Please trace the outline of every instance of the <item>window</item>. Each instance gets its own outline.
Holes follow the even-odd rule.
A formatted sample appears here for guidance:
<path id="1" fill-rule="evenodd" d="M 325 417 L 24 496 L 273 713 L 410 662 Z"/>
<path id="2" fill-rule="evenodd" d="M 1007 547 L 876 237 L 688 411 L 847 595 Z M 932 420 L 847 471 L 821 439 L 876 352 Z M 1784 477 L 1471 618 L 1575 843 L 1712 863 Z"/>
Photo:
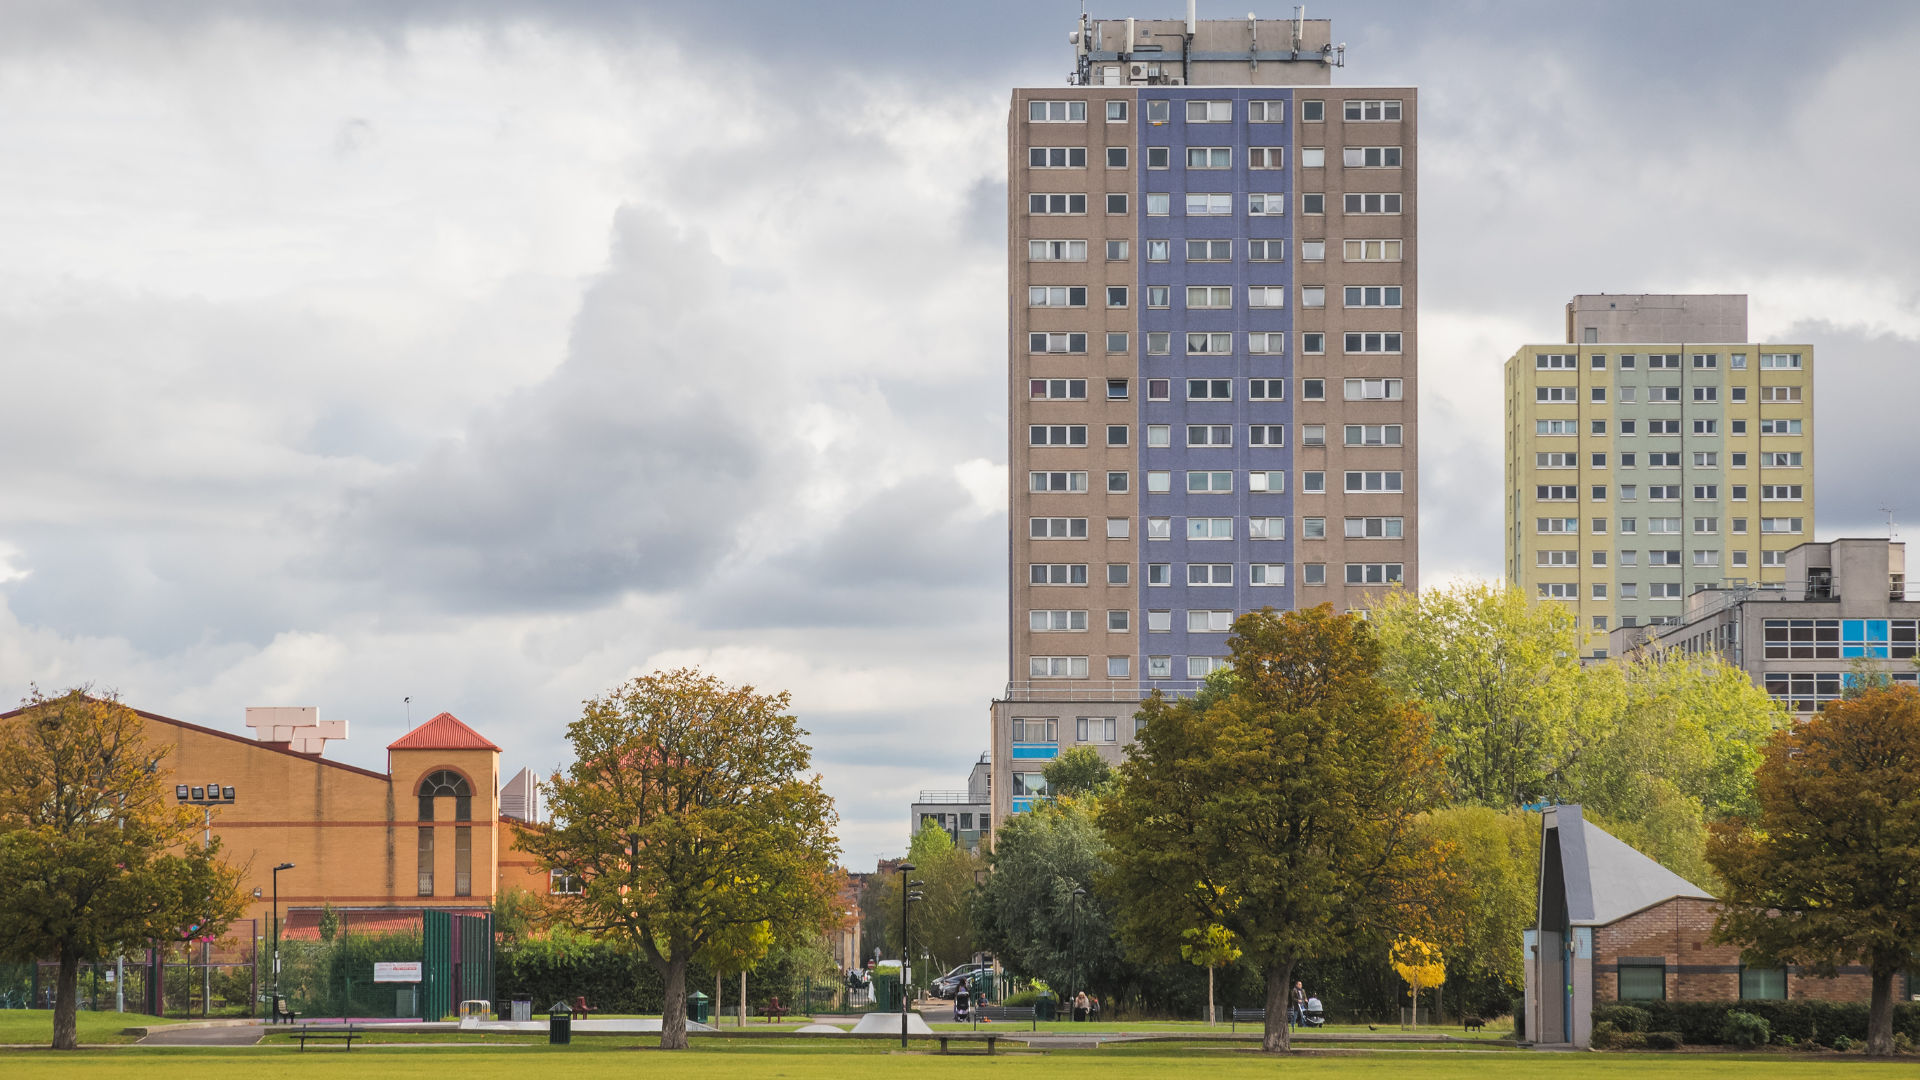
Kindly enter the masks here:
<path id="1" fill-rule="evenodd" d="M 1692 422 L 1692 431 L 1694 435 L 1712 435 L 1717 434 L 1717 421 L 1712 419 L 1697 419 Z"/>
<path id="2" fill-rule="evenodd" d="M 1569 386 L 1565 387 L 1556 386 L 1550 387 L 1536 387 L 1536 402 L 1577 402 L 1577 388 Z"/>
<path id="3" fill-rule="evenodd" d="M 1249 260 L 1256 262 L 1273 262 L 1284 261 L 1286 246 L 1286 240 L 1256 240 L 1248 241 Z"/>
<path id="4" fill-rule="evenodd" d="M 1081 717 L 1076 719 L 1076 740 L 1082 742 L 1113 742 L 1117 740 L 1117 722 L 1116 718 Z"/>
<path id="5" fill-rule="evenodd" d="M 1147 445 L 1151 447 L 1164 447 L 1169 445 L 1170 425 L 1148 425 L 1146 429 L 1147 435 Z"/>
<path id="6" fill-rule="evenodd" d="M 1232 195 L 1226 194 L 1188 193 L 1185 198 L 1185 211 L 1188 216 L 1227 216 L 1232 214 Z"/>
<path id="7" fill-rule="evenodd" d="M 1325 117 L 1325 100 L 1302 100 L 1301 105 L 1303 122 L 1323 122 Z"/>
<path id="8" fill-rule="evenodd" d="M 1578 435 L 1577 421 L 1569 420 L 1536 420 L 1536 435 Z"/>
<path id="9" fill-rule="evenodd" d="M 1662 1000 L 1666 999 L 1664 960 L 1660 965 L 1627 963 L 1623 957 L 1618 969 L 1618 995 L 1620 1000 Z"/>
<path id="10" fill-rule="evenodd" d="M 1086 678 L 1088 674 L 1087 658 L 1083 656 L 1031 656 L 1030 661 L 1030 678 Z"/>
<path id="11" fill-rule="evenodd" d="M 1029 429 L 1030 433 L 1030 446 L 1087 446 L 1086 425 L 1031 425 Z"/>
<path id="12" fill-rule="evenodd" d="M 1087 351 L 1087 333 L 1030 333 L 1029 338 L 1029 347 L 1031 353 L 1083 354 Z"/>
<path id="13" fill-rule="evenodd" d="M 1802 468 L 1802 452 L 1764 452 L 1759 455 L 1761 468 Z"/>
<path id="14" fill-rule="evenodd" d="M 1107 475 L 1107 482 L 1106 489 L 1108 493 L 1113 494 L 1126 493 L 1129 489 L 1129 474 L 1124 471 L 1109 471 Z"/>
<path id="15" fill-rule="evenodd" d="M 1232 334 L 1227 332 L 1217 333 L 1196 333 L 1186 334 L 1186 353 L 1193 354 L 1225 355 L 1232 352 Z"/>
<path id="16" fill-rule="evenodd" d="M 1802 388 L 1798 386 L 1769 386 L 1760 388 L 1759 401 L 1764 402 L 1798 402 L 1802 400 L 1801 393 Z"/>
<path id="17" fill-rule="evenodd" d="M 1680 398 L 1680 387 L 1676 386 L 1660 387 L 1648 387 L 1648 402 L 1678 402 Z"/>
<path id="18" fill-rule="evenodd" d="M 1761 497 L 1763 501 L 1801 501 L 1803 485 L 1761 485 Z"/>
<path id="19" fill-rule="evenodd" d="M 1125 586 L 1130 584 L 1130 565 L 1125 563 L 1114 563 L 1107 566 L 1107 584 L 1111 586 Z"/>
<path id="20" fill-rule="evenodd" d="M 1536 554 L 1536 565 L 1548 567 L 1573 566 L 1578 566 L 1578 550 L 1538 550 Z"/>
<path id="21" fill-rule="evenodd" d="M 1697 567 L 1715 567 L 1719 565 L 1719 550 L 1694 550 L 1693 555 L 1693 565 Z"/>
<path id="22" fill-rule="evenodd" d="M 430 827 L 422 827 L 418 830 L 417 853 L 417 893 L 421 896 L 434 896 L 434 876 L 435 863 L 434 856 L 434 829 Z"/>
<path id="23" fill-rule="evenodd" d="M 1086 396 L 1086 379 L 1032 379 L 1030 383 L 1030 398 L 1034 400 L 1084 400 Z"/>
<path id="24" fill-rule="evenodd" d="M 1030 194 L 1029 199 L 1029 213 L 1035 215 L 1084 215 L 1088 206 L 1085 194 Z"/>
<path id="25" fill-rule="evenodd" d="M 1190 563 L 1187 567 L 1187 585 L 1192 586 L 1203 587 L 1232 586 L 1234 563 L 1211 564 Z"/>
<path id="26" fill-rule="evenodd" d="M 1106 425 L 1106 445 L 1110 447 L 1123 447 L 1129 445 L 1129 425 Z"/>
<path id="27" fill-rule="evenodd" d="M 1343 103 L 1343 113 L 1345 121 L 1397 121 L 1401 119 L 1401 102 L 1397 100 L 1348 100 Z"/>
<path id="28" fill-rule="evenodd" d="M 1350 563 L 1345 566 L 1346 583 L 1350 585 L 1365 584 L 1398 584 L 1402 582 L 1403 564 L 1386 563 L 1378 564 L 1366 563 L 1362 564 Z"/>
<path id="29" fill-rule="evenodd" d="M 1345 400 L 1400 400 L 1402 396 L 1402 379 L 1366 379 L 1355 378 L 1344 380 Z"/>
<path id="30" fill-rule="evenodd" d="M 1402 539 L 1404 518 L 1399 517 L 1355 517 L 1344 519 L 1344 534 L 1346 538 L 1361 538 Z"/>
<path id="31" fill-rule="evenodd" d="M 1210 657 L 1190 656 L 1187 661 L 1189 679 L 1203 679 L 1216 670 L 1224 670 L 1230 667 L 1230 661 L 1223 657 Z"/>
<path id="32" fill-rule="evenodd" d="M 1693 489 L 1693 497 L 1697 500 L 1718 500 L 1718 485 L 1695 485 Z"/>
<path id="33" fill-rule="evenodd" d="M 1344 306 L 1351 308 L 1362 307 L 1379 307 L 1398 308 L 1402 306 L 1402 288 L 1395 286 L 1349 286 L 1344 288 Z"/>
<path id="34" fill-rule="evenodd" d="M 1030 631 L 1035 632 L 1084 632 L 1087 628 L 1087 612 L 1083 610 L 1030 610 Z"/>
<path id="35" fill-rule="evenodd" d="M 1696 468 L 1718 468 L 1717 452 L 1694 452 L 1693 457 L 1693 463 Z"/>
<path id="36" fill-rule="evenodd" d="M 1214 101 L 1188 100 L 1186 104 L 1186 119 L 1188 123 L 1227 123 L 1232 121 L 1232 101 Z"/>
<path id="37" fill-rule="evenodd" d="M 1128 306 L 1129 290 L 1127 286 L 1108 286 L 1106 290 L 1108 308 L 1124 308 Z M 1119 351 L 1125 352 L 1125 348 L 1123 344 Z M 1110 344 L 1109 351 L 1117 351 L 1112 349 Z M 1110 342 L 1112 335 L 1108 335 Z M 1124 335 L 1121 336 L 1124 342 Z"/>
<path id="38" fill-rule="evenodd" d="M 1248 291 L 1248 305 L 1253 308 L 1283 308 L 1286 289 L 1280 286 L 1249 286 Z"/>
<path id="39" fill-rule="evenodd" d="M 1350 215 L 1401 214 L 1402 196 L 1398 193 L 1345 193 L 1343 197 L 1343 212 Z M 1388 258 L 1399 259 L 1396 240 L 1394 254 Z"/>
<path id="40" fill-rule="evenodd" d="M 1255 563 L 1249 565 L 1249 584 L 1256 587 L 1267 586 L 1284 586 L 1286 582 L 1286 563 L 1273 563 L 1269 564 Z"/>
<path id="41" fill-rule="evenodd" d="M 1652 369 L 1678 369 L 1680 365 L 1680 356 L 1676 354 L 1649 354 L 1647 358 L 1647 368 Z"/>
<path id="42" fill-rule="evenodd" d="M 1621 370 L 1633 370 L 1636 366 L 1636 357 L 1632 354 L 1621 354 L 1619 358 L 1619 366 Z"/>
<path id="43" fill-rule="evenodd" d="M 1536 354 L 1536 370 L 1572 370 L 1576 368 L 1576 356 L 1569 354 Z"/>
<path id="44" fill-rule="evenodd" d="M 1345 475 L 1345 491 L 1350 493 L 1359 492 L 1398 492 L 1402 490 L 1403 473 L 1396 471 L 1347 471 Z"/>
<path id="45" fill-rule="evenodd" d="M 1249 519 L 1249 539 L 1258 540 L 1285 540 L 1287 532 L 1285 517 L 1257 517 Z"/>
<path id="46" fill-rule="evenodd" d="M 1285 212 L 1285 198 L 1284 194 L 1264 193 L 1248 194 L 1248 212 L 1250 216 L 1282 216 Z"/>
<path id="47" fill-rule="evenodd" d="M 585 889 L 582 877 L 568 871 L 555 869 L 549 872 L 549 893 L 556 895 L 581 895 Z"/>
<path id="48" fill-rule="evenodd" d="M 1578 518 L 1559 518 L 1536 518 L 1536 532 L 1542 534 L 1554 534 L 1569 533 L 1578 534 Z"/>
<path id="49" fill-rule="evenodd" d="M 1306 261 L 1325 261 L 1325 240 L 1301 240 L 1301 260 Z"/>
<path id="50" fill-rule="evenodd" d="M 1680 599 L 1682 595 L 1680 583 L 1656 583 L 1651 584 L 1650 599 Z"/>
<path id="51" fill-rule="evenodd" d="M 1595 370 L 1603 370 L 1607 367 L 1605 354 L 1593 354 L 1590 358 L 1590 367 Z"/>
<path id="52" fill-rule="evenodd" d="M 1188 610 L 1187 615 L 1187 630 L 1191 633 L 1224 633 L 1230 631 L 1233 615 L 1232 610 Z"/>
<path id="53" fill-rule="evenodd" d="M 1559 599 L 1578 600 L 1578 588 L 1577 583 L 1542 583 L 1537 586 L 1537 597 L 1544 599 Z"/>
<path id="54" fill-rule="evenodd" d="M 1765 370 L 1799 370 L 1801 366 L 1801 354 L 1760 354 L 1760 369 Z"/>
<path id="55" fill-rule="evenodd" d="M 1536 485 L 1536 500 L 1545 501 L 1572 501 L 1578 499 L 1578 487 L 1574 485 Z"/>
<path id="56" fill-rule="evenodd" d="M 1087 585 L 1087 564 L 1030 564 L 1030 585 Z"/>
<path id="57" fill-rule="evenodd" d="M 1233 519 L 1229 517 L 1210 518 L 1206 517 L 1188 517 L 1186 535 L 1188 540 L 1232 540 L 1232 531 Z M 1208 474 L 1200 473 L 1203 477 Z"/>
<path id="58" fill-rule="evenodd" d="M 1346 425 L 1344 444 L 1350 446 L 1398 446 L 1402 444 L 1402 425 Z"/>
<path id="59" fill-rule="evenodd" d="M 1636 422 L 1632 420 L 1621 420 L 1619 427 L 1619 434 L 1623 436 L 1632 436 L 1636 434 Z"/>
<path id="60" fill-rule="evenodd" d="M 1188 447 L 1207 446 L 1231 446 L 1231 425 L 1187 425 L 1187 443 Z"/>
<path id="61" fill-rule="evenodd" d="M 1656 419 L 1647 421 L 1647 435 L 1666 435 L 1677 436 L 1681 434 L 1679 420 L 1661 420 Z M 1623 434 L 1628 433 L 1628 422 L 1622 421 Z"/>
<path id="62" fill-rule="evenodd" d="M 1693 401 L 1698 402 L 1711 402 L 1716 401 L 1718 388 L 1713 386 L 1694 386 L 1693 391 Z"/>
<path id="63" fill-rule="evenodd" d="M 1106 336 L 1106 342 L 1107 352 L 1111 354 L 1126 354 L 1129 350 L 1129 334 L 1125 332 L 1109 332 Z M 1109 380 L 1110 391 L 1115 380 Z M 1124 391 L 1124 386 L 1125 380 L 1119 380 Z M 1123 391 L 1120 397 L 1126 396 Z"/>
<path id="64" fill-rule="evenodd" d="M 1323 215 L 1325 211 L 1325 193 L 1303 193 L 1301 197 L 1302 203 L 1302 214 L 1311 215 Z M 1313 152 L 1306 150 L 1303 154 L 1303 165 L 1308 164 Z"/>
<path id="65" fill-rule="evenodd" d="M 1307 400 L 1325 400 L 1325 379 L 1302 379 L 1302 399 Z"/>
<path id="66" fill-rule="evenodd" d="M 1087 242 L 1083 240 L 1029 240 L 1029 256 L 1032 261 L 1060 261 L 1085 262 L 1087 257 Z"/>
<path id="67" fill-rule="evenodd" d="M 1656 534 L 1676 534 L 1681 531 L 1680 519 L 1675 517 L 1651 517 L 1647 519 L 1649 533 Z"/>
<path id="68" fill-rule="evenodd" d="M 1232 260 L 1231 240 L 1188 240 L 1186 247 L 1186 259 L 1190 262 L 1228 262 Z M 1190 301 L 1189 306 L 1194 306 Z"/>
<path id="69" fill-rule="evenodd" d="M 1249 399 L 1254 400 L 1263 400 L 1272 401 L 1283 400 L 1285 396 L 1286 379 L 1250 379 L 1249 384 Z"/>
<path id="70" fill-rule="evenodd" d="M 1281 447 L 1285 445 L 1285 425 L 1251 425 L 1249 429 L 1249 446 Z M 1282 490 L 1276 487 L 1270 490 Z"/>
<path id="71" fill-rule="evenodd" d="M 1107 387 L 1106 397 L 1110 400 L 1126 400 L 1129 395 L 1129 381 L 1124 378 L 1111 378 L 1106 381 Z"/>
<path id="72" fill-rule="evenodd" d="M 1637 485 L 1626 484 L 1619 487 L 1619 498 L 1623 501 L 1634 501 L 1637 497 L 1638 488 Z"/>
<path id="73" fill-rule="evenodd" d="M 1803 532 L 1801 518 L 1779 517 L 1764 517 L 1760 519 L 1761 525 L 1760 531 L 1764 534 L 1799 534 Z"/>
<path id="74" fill-rule="evenodd" d="M 1606 435 L 1607 422 L 1603 420 L 1596 420 L 1591 422 L 1591 433 L 1595 435 Z"/>
<path id="75" fill-rule="evenodd" d="M 1740 998 L 1744 1000 L 1785 1000 L 1787 995 L 1786 972 L 1784 968 L 1774 967 L 1768 968 L 1750 967 L 1743 965 L 1740 970 Z"/>
<path id="76" fill-rule="evenodd" d="M 1400 240 L 1346 240 L 1343 245 L 1344 257 L 1346 261 L 1400 261 L 1402 245 Z"/>
<path id="77" fill-rule="evenodd" d="M 1731 518 L 1731 532 L 1736 535 L 1745 535 L 1748 531 L 1748 519 L 1744 518 Z"/>
<path id="78" fill-rule="evenodd" d="M 1083 122 L 1087 119 L 1086 112 L 1087 101 L 1051 101 L 1029 100 L 1029 122 L 1038 123 Z"/>
<path id="79" fill-rule="evenodd" d="M 1055 492 L 1083 493 L 1087 491 L 1087 472 L 1030 472 L 1030 492 L 1036 493 Z"/>
<path id="80" fill-rule="evenodd" d="M 1252 123 L 1283 123 L 1285 118 L 1286 103 L 1280 100 L 1248 101 L 1248 120 Z"/>
<path id="81" fill-rule="evenodd" d="M 1325 354 L 1325 333 L 1302 333 L 1301 337 L 1302 345 L 1302 352 L 1306 354 Z M 1308 400 L 1325 400 L 1322 398 L 1314 398 Z M 1313 382 L 1321 382 L 1321 380 L 1306 380 Z"/>
<path id="82" fill-rule="evenodd" d="M 1186 153 L 1187 168 L 1199 170 L 1215 170 L 1231 168 L 1232 151 L 1231 147 L 1188 147 Z"/>
<path id="83" fill-rule="evenodd" d="M 1170 472 L 1160 471 L 1150 471 L 1146 473 L 1147 483 L 1147 492 L 1152 493 L 1170 493 Z M 1154 527 L 1156 520 L 1164 523 L 1165 519 L 1149 519 L 1149 539 L 1165 539 L 1166 535 L 1156 534 Z"/>
<path id="84" fill-rule="evenodd" d="M 1017 718 L 1012 720 L 1012 741 L 1016 743 L 1050 743 L 1057 742 L 1056 719 L 1021 719 Z"/>
<path id="85" fill-rule="evenodd" d="M 1030 539 L 1087 539 L 1087 518 L 1057 518 L 1035 517 L 1030 519 Z"/>
<path id="86" fill-rule="evenodd" d="M 1620 532 L 1623 534 L 1633 534 L 1636 530 L 1636 519 L 1631 517 L 1624 517 L 1620 519 Z M 1628 558 L 1632 553 L 1623 553 L 1623 561 L 1630 561 Z"/>
<path id="87" fill-rule="evenodd" d="M 1802 421 L 1798 419 L 1777 419 L 1773 420 L 1761 419 L 1759 435 L 1802 435 Z"/>
<path id="88" fill-rule="evenodd" d="M 1085 147 L 1032 147 L 1029 151 L 1029 168 L 1085 168 L 1087 163 Z"/>
<path id="89" fill-rule="evenodd" d="M 1170 149 L 1166 147 L 1148 147 L 1147 152 L 1147 169 L 1168 169 L 1170 164 Z"/>
<path id="90" fill-rule="evenodd" d="M 1224 493 L 1232 491 L 1232 471 L 1187 471 L 1186 476 L 1186 490 L 1190 493 Z"/>
<path id="91" fill-rule="evenodd" d="M 1109 679 L 1127 679 L 1130 674 L 1130 658 L 1124 656 L 1107 658 L 1107 675 Z M 967 815 L 962 815 L 964 819 Z"/>
<path id="92" fill-rule="evenodd" d="M 1127 261 L 1129 257 L 1129 240 L 1107 240 L 1106 244 L 1107 260 L 1112 261 Z"/>
<path id="93" fill-rule="evenodd" d="M 1307 471 L 1302 473 L 1302 479 L 1301 488 L 1302 492 L 1312 494 L 1325 492 L 1325 473 L 1321 471 Z"/>
<path id="94" fill-rule="evenodd" d="M 1693 532 L 1697 535 L 1714 534 L 1718 532 L 1718 523 L 1719 519 L 1710 517 L 1693 518 Z"/>
<path id="95" fill-rule="evenodd" d="M 1577 455 L 1572 453 L 1536 453 L 1536 468 L 1577 468 Z M 1604 455 L 1595 455 L 1599 457 Z"/>
<path id="96" fill-rule="evenodd" d="M 1604 403 L 1607 398 L 1607 390 L 1603 387 L 1593 387 L 1591 390 L 1591 400 L 1596 403 Z"/>
<path id="97" fill-rule="evenodd" d="M 1123 193 L 1109 193 L 1106 197 L 1106 210 L 1109 215 L 1124 215 L 1128 213 L 1128 196 Z"/>
<path id="98" fill-rule="evenodd" d="M 1325 539 L 1325 519 L 1320 517 L 1302 517 L 1301 539 Z"/>
<path id="99" fill-rule="evenodd" d="M 1303 425 L 1301 435 L 1302 445 L 1315 446 L 1325 446 L 1325 425 Z"/>
<path id="100" fill-rule="evenodd" d="M 1343 152 L 1343 166 L 1347 168 L 1399 168 L 1401 164 L 1401 147 L 1344 147 Z"/>

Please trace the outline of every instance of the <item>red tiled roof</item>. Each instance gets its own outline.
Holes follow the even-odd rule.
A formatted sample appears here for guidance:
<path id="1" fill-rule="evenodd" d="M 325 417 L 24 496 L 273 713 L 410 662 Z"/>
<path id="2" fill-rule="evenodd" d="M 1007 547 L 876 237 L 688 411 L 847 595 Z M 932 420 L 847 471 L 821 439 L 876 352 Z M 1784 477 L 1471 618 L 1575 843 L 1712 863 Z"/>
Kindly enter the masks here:
<path id="1" fill-rule="evenodd" d="M 449 713 L 443 712 L 388 746 L 388 750 L 468 750 L 475 749 L 497 751 L 501 749 Z"/>

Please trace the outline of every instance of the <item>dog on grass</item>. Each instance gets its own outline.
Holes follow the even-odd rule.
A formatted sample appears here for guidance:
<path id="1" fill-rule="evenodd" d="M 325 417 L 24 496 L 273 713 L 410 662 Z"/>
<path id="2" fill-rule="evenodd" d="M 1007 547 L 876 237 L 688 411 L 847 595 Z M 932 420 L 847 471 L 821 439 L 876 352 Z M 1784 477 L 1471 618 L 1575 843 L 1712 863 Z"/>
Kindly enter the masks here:
<path id="1" fill-rule="evenodd" d="M 1477 1016 L 1465 1016 L 1463 1022 L 1463 1031 L 1480 1031 L 1484 1029 L 1485 1021 L 1481 1018 Z"/>

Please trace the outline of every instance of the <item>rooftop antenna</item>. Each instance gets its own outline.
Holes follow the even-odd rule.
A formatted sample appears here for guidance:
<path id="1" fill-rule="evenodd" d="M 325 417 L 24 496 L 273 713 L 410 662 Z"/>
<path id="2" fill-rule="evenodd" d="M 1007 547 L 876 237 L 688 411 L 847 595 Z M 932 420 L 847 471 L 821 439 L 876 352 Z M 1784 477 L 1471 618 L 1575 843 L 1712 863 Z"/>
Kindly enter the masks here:
<path id="1" fill-rule="evenodd" d="M 1252 73 L 1257 73 L 1259 64 L 1258 56 L 1257 23 L 1255 12 L 1248 12 L 1248 17 L 1250 37 L 1250 69 Z"/>
<path id="2" fill-rule="evenodd" d="M 411 730 L 410 709 L 410 704 L 411 698 L 408 696 L 403 698 L 406 709 L 407 729 Z"/>
<path id="3" fill-rule="evenodd" d="M 1887 523 L 1888 537 L 1891 541 L 1897 534 L 1897 530 L 1893 519 L 1893 515 L 1898 508 L 1884 508 L 1878 508 L 1887 515 Z"/>
<path id="4" fill-rule="evenodd" d="M 1188 0 L 1188 10 L 1186 24 L 1186 33 L 1190 38 L 1196 33 L 1197 23 L 1197 0 Z"/>

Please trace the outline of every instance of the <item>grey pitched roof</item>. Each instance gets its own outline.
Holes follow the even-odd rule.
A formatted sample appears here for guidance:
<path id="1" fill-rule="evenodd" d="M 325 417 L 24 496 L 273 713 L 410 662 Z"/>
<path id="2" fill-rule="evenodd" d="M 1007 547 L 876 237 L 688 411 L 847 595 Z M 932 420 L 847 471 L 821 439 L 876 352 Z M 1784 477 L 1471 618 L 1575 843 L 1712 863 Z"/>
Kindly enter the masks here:
<path id="1" fill-rule="evenodd" d="M 1569 918 L 1573 925 L 1604 925 L 1674 897 L 1713 899 L 1709 894 L 1583 818 L 1578 805 L 1547 808 L 1547 828 L 1558 828 Z"/>

